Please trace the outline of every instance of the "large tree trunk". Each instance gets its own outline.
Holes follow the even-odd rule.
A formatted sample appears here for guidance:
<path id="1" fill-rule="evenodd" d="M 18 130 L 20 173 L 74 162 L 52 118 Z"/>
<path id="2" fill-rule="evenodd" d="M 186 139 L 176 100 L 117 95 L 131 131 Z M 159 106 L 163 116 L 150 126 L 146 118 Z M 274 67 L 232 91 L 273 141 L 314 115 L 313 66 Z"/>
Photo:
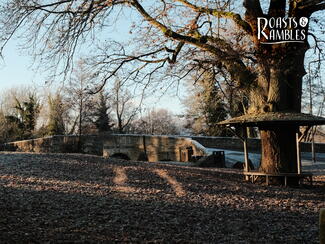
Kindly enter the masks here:
<path id="1" fill-rule="evenodd" d="M 280 172 L 293 173 L 297 172 L 297 161 L 296 140 L 296 136 L 297 128 L 293 127 L 283 126 L 284 127 L 268 128 L 264 128 L 260 130 L 261 141 L 262 151 L 262 163 L 260 169 L 262 172 L 269 173 L 278 173 Z"/>
<path id="2" fill-rule="evenodd" d="M 301 106 L 302 78 L 305 74 L 304 65 L 304 56 L 308 46 L 305 44 L 297 44 L 289 45 L 284 46 L 278 45 L 278 47 L 274 46 L 270 49 L 263 49 L 265 54 L 261 59 L 263 74 L 259 79 L 260 94 L 253 94 L 255 97 L 255 103 L 253 97 L 253 106 L 256 113 L 273 112 L 300 112 Z M 262 152 L 260 171 L 267 173 L 277 173 L 284 172 L 297 173 L 297 167 L 296 133 L 298 132 L 298 126 L 293 124 L 285 126 L 277 126 L 259 127 L 260 132 Z"/>

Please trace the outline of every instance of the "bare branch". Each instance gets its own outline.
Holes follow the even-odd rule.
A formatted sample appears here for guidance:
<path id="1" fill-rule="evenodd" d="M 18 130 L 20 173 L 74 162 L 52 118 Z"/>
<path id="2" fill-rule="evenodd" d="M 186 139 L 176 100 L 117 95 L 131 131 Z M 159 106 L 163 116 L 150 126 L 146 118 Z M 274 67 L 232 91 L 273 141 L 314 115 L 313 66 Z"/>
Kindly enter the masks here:
<path id="1" fill-rule="evenodd" d="M 320 11 L 325 9 L 325 1 L 323 0 L 320 0 L 316 1 L 308 1 L 311 2 L 304 5 L 301 7 L 299 8 L 311 14 L 315 12 Z M 311 3 L 312 2 L 314 3 Z"/>
<path id="2" fill-rule="evenodd" d="M 245 85 L 252 83 L 255 79 L 254 75 L 250 72 L 240 58 L 229 54 L 220 50 L 220 49 L 207 43 L 208 37 L 199 35 L 196 39 L 195 37 L 182 35 L 172 30 L 154 18 L 149 15 L 144 8 L 140 5 L 138 1 L 135 0 L 132 5 L 136 8 L 143 17 L 152 25 L 156 27 L 162 31 L 164 35 L 168 37 L 182 42 L 191 44 L 200 48 L 201 49 L 206 51 L 220 58 L 221 61 L 225 67 L 232 75 L 235 80 L 241 85 Z"/>
<path id="3" fill-rule="evenodd" d="M 180 2 L 186 6 L 190 8 L 195 11 L 195 12 L 208 14 L 219 18 L 227 18 L 233 20 L 237 25 L 239 27 L 243 30 L 249 34 L 252 34 L 252 30 L 248 23 L 244 20 L 241 18 L 240 14 L 231 12 L 230 11 L 226 11 L 210 8 L 200 7 L 189 2 L 190 1 L 184 0 L 176 0 L 174 1 Z"/>

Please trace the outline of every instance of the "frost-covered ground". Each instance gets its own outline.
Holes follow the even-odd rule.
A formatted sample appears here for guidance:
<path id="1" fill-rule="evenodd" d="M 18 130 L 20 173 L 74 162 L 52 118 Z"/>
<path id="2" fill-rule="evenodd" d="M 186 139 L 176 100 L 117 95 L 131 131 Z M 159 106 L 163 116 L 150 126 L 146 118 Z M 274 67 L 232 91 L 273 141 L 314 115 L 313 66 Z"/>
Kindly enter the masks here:
<path id="1" fill-rule="evenodd" d="M 313 163 L 311 159 L 311 153 L 302 152 L 302 163 L 303 169 L 304 171 L 313 172 L 314 174 L 321 175 L 325 175 L 325 153 L 316 153 L 316 163 Z M 226 166 L 230 168 L 237 162 L 244 162 L 244 153 L 239 151 L 235 151 L 227 150 L 212 148 L 208 148 L 209 153 L 210 152 L 215 151 L 223 151 L 225 152 L 225 156 Z M 249 153 L 249 158 L 257 169 L 258 165 L 259 166 L 261 158 L 261 155 L 257 153 Z"/>
<path id="2" fill-rule="evenodd" d="M 318 176 L 314 178 L 314 186 L 305 185 L 299 188 L 253 184 L 244 181 L 240 170 L 211 168 L 207 169 L 182 165 L 126 161 L 79 154 L 43 154 L 21 153 L 0 153 L 0 243 L 228 243 L 309 243 L 318 243 L 318 221 L 319 209 L 325 207 L 325 179 Z"/>

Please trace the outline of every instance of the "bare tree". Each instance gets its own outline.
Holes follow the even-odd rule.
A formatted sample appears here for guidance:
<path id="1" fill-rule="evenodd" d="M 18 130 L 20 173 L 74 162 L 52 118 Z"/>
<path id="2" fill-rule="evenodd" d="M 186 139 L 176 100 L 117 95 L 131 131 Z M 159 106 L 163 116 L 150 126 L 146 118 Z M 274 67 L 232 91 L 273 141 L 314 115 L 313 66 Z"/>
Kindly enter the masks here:
<path id="1" fill-rule="evenodd" d="M 74 133 L 77 127 L 77 133 L 80 137 L 84 133 L 86 128 L 88 124 L 92 124 L 91 121 L 92 112 L 91 110 L 93 107 L 93 97 L 89 90 L 90 76 L 86 69 L 84 64 L 82 60 L 80 60 L 77 67 L 73 72 L 73 76 L 70 82 L 66 86 L 66 96 L 65 101 L 70 105 L 70 110 L 73 114 L 72 116 L 74 121 L 72 125 L 70 133 Z"/>
<path id="2" fill-rule="evenodd" d="M 134 97 L 129 90 L 124 87 L 122 82 L 118 79 L 116 79 L 110 96 L 111 104 L 113 111 L 116 117 L 116 126 L 119 133 L 124 133 L 127 128 L 135 118 L 138 113 L 140 109 L 140 107 L 135 105 L 134 102 Z"/>
<path id="3" fill-rule="evenodd" d="M 155 88 L 169 87 L 170 83 L 166 83 L 161 87 L 161 79 L 166 76 L 170 82 L 181 79 L 192 73 L 213 67 L 228 73 L 234 85 L 249 94 L 250 102 L 249 113 L 262 113 L 276 111 L 301 112 L 302 79 L 305 74 L 304 59 L 309 46 L 306 38 L 299 42 L 279 43 L 271 45 L 264 44 L 267 40 L 267 35 L 271 30 L 271 25 L 261 29 L 258 18 L 274 21 L 276 17 L 287 20 L 277 22 L 283 32 L 292 31 L 291 25 L 300 36 L 305 36 L 313 30 L 312 26 L 324 20 L 316 13 L 325 9 L 325 0 L 272 0 L 268 1 L 256 0 L 244 0 L 240 1 L 222 0 L 216 6 L 215 1 L 166 0 L 156 1 L 120 0 L 101 1 L 59 1 L 53 0 L 47 1 L 11 0 L 1 4 L 1 39 L 4 44 L 23 28 L 31 34 L 26 37 L 29 47 L 41 43 L 40 57 L 45 59 L 52 58 L 54 67 L 63 59 L 67 70 L 78 45 L 83 43 L 93 33 L 114 23 L 121 10 L 136 12 L 142 18 L 132 28 L 135 37 L 132 49 L 116 43 L 111 43 L 101 46 L 102 55 L 97 55 L 93 62 L 103 83 L 98 85 L 95 90 L 101 89 L 108 80 L 121 72 L 145 88 L 152 82 Z M 295 135 L 298 127 L 284 127 L 275 129 L 263 127 L 260 131 L 263 152 L 262 157 L 261 170 L 265 172 L 297 172 L 296 164 L 292 164 L 296 159 Z M 301 24 L 294 25 L 301 20 Z"/>
<path id="4" fill-rule="evenodd" d="M 176 117 L 169 110 L 165 109 L 152 109 L 148 111 L 146 115 L 142 116 L 136 121 L 136 125 L 135 132 L 138 133 L 146 134 L 165 135 L 175 135 L 180 133 L 179 126 Z"/>

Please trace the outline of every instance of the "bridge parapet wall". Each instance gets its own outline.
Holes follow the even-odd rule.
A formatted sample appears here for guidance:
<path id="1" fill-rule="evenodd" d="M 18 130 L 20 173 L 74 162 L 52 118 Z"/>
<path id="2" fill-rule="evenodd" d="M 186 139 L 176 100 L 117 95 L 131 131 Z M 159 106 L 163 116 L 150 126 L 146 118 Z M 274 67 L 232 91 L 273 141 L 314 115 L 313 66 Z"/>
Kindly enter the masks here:
<path id="1" fill-rule="evenodd" d="M 55 135 L 52 136 L 41 138 L 12 142 L 2 145 L 2 150 L 16 151 L 21 152 L 26 152 L 49 153 L 72 153 L 81 152 L 93 154 L 98 155 L 102 155 L 102 141 L 99 136 L 95 135 L 82 135 L 79 144 L 79 137 L 74 135 L 69 136 L 63 135 Z"/>
<path id="2" fill-rule="evenodd" d="M 109 148 L 110 146 L 111 154 L 114 147 L 117 153 L 122 148 L 114 145 L 128 145 L 126 149 L 130 150 L 133 159 L 140 149 L 144 151 L 143 137 L 145 137 L 147 155 L 152 161 L 156 161 L 157 158 L 163 160 L 169 158 L 172 160 L 178 160 L 180 156 L 180 152 L 179 149 L 193 146 L 193 154 L 202 155 L 206 147 L 207 148 L 213 148 L 243 151 L 243 144 L 239 139 L 227 137 L 188 137 L 166 136 L 134 135 L 103 134 L 99 135 L 81 135 L 81 142 L 79 145 L 79 137 L 74 135 L 68 136 L 59 135 L 29 140 L 18 141 L 9 143 L 2 145 L 2 150 L 18 151 L 25 152 L 62 153 L 69 152 L 69 153 L 80 152 L 98 155 L 103 155 L 103 147 L 105 142 Z M 260 152 L 260 143 L 259 139 L 249 139 L 248 144 L 248 148 L 250 152 Z M 315 151 L 325 153 L 325 143 L 315 143 Z M 311 152 L 311 143 L 302 143 L 301 148 L 303 152 Z M 200 146 L 195 145 L 197 141 Z"/>
<path id="3" fill-rule="evenodd" d="M 181 155 L 183 151 L 190 148 L 193 152 L 193 156 L 203 156 L 207 154 L 204 147 L 198 143 L 189 138 L 181 137 L 162 136 L 138 135 L 112 135 L 111 138 L 108 138 L 104 141 L 103 154 L 106 157 L 122 154 L 133 160 L 139 160 L 145 156 L 148 161 L 152 162 L 169 160 L 172 161 L 182 161 Z"/>

